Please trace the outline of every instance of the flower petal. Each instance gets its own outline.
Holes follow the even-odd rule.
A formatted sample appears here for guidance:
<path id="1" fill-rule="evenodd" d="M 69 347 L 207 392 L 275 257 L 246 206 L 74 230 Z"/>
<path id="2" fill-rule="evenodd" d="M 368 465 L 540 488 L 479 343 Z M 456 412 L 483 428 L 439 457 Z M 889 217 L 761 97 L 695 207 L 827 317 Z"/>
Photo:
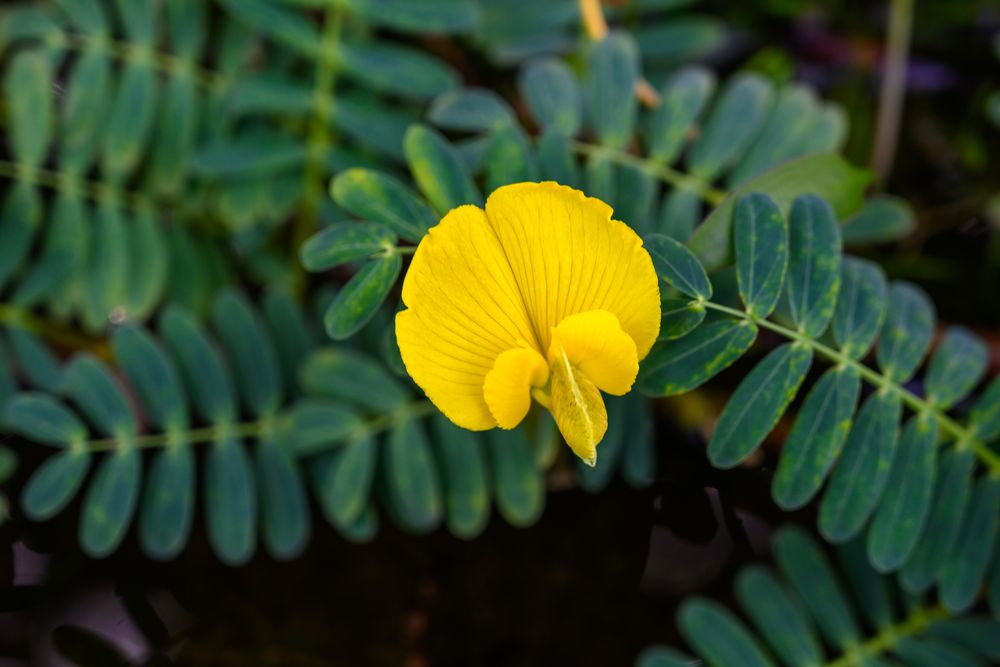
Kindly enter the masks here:
<path id="1" fill-rule="evenodd" d="M 485 400 L 498 425 L 505 429 L 512 429 L 524 419 L 530 408 L 532 387 L 541 387 L 547 382 L 549 371 L 546 360 L 533 348 L 522 347 L 505 351 L 497 358 L 493 368 L 486 376 L 483 390 Z"/>
<path id="2" fill-rule="evenodd" d="M 501 187 L 491 194 L 486 204 L 486 215 L 505 252 L 542 351 L 548 350 L 552 328 L 570 315 L 591 310 L 607 310 L 617 317 L 621 327 L 635 342 L 639 359 L 644 358 L 657 337 L 660 323 L 660 307 L 658 279 L 649 256 L 635 232 L 622 222 L 611 220 L 612 209 L 600 200 L 586 197 L 579 191 L 551 182 L 522 183 Z"/>
<path id="3" fill-rule="evenodd" d="M 571 364 L 578 369 L 601 390 L 613 395 L 624 395 L 631 389 L 638 372 L 638 361 L 636 345 L 631 337 L 622 330 L 616 317 L 610 312 L 597 310 L 572 315 L 563 320 L 552 332 L 552 340 L 548 354 L 550 363 L 556 364 L 561 353 L 565 353 Z"/>
<path id="4" fill-rule="evenodd" d="M 462 206 L 451 211 L 426 235 L 417 248 L 403 284 L 402 299 L 407 308 L 396 316 L 396 333 L 402 358 L 409 374 L 439 409 L 457 425 L 477 431 L 497 426 L 483 396 L 484 381 L 500 353 L 536 341 L 508 262 L 482 210 L 473 206 Z"/>
<path id="5" fill-rule="evenodd" d="M 608 424 L 605 404 L 598 388 L 582 373 L 572 365 L 564 352 L 551 366 L 551 411 L 562 435 L 573 451 L 588 465 L 595 466 L 597 455 L 596 448 L 606 432 Z"/>

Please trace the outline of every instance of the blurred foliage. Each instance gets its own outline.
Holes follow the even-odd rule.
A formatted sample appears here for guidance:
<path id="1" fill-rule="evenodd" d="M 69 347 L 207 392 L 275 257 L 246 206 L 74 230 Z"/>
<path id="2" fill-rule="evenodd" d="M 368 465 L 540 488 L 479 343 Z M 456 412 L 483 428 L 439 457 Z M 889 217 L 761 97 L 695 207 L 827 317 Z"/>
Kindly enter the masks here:
<path id="1" fill-rule="evenodd" d="M 1000 323 L 1000 229 L 987 120 L 1000 124 L 999 81 L 962 83 L 976 107 L 944 132 L 928 100 L 917 98 L 887 193 L 872 193 L 867 168 L 881 55 L 872 8 L 855 12 L 845 3 L 778 0 L 732 8 L 685 0 L 606 2 L 607 37 L 585 37 L 577 0 L 53 0 L 7 5 L 0 12 L 3 141 L 0 147 L 0 429 L 0 517 L 20 526 L 75 512 L 79 546 L 91 558 L 107 558 L 133 539 L 152 560 L 175 560 L 201 529 L 219 560 L 233 567 L 251 562 L 260 546 L 275 561 L 302 557 L 324 520 L 349 541 L 369 542 L 385 516 L 406 532 L 423 536 L 441 527 L 467 541 L 484 533 L 494 508 L 505 522 L 523 528 L 540 519 L 549 489 L 573 486 L 599 493 L 617 477 L 640 489 L 660 478 L 663 449 L 652 397 L 686 395 L 735 364 L 746 373 L 719 384 L 729 396 L 706 421 L 708 462 L 719 468 L 774 464 L 773 500 L 782 510 L 812 509 L 822 538 L 837 545 L 872 637 L 854 615 L 818 545 L 798 530 L 781 532 L 775 551 L 785 582 L 756 567 L 737 578 L 737 597 L 756 633 L 715 602 L 689 601 L 678 616 L 683 637 L 710 664 L 790 664 L 822 664 L 821 635 L 832 652 L 877 664 L 882 651 L 909 665 L 943 654 L 996 659 L 996 646 L 968 639 L 988 620 L 942 620 L 976 608 L 984 585 L 995 606 L 1000 590 L 998 558 L 1000 381 L 989 378 L 995 334 L 938 323 L 935 306 L 993 327 Z M 408 258 L 429 227 L 454 206 L 479 203 L 497 186 L 525 180 L 557 180 L 605 200 L 644 238 L 663 283 L 662 337 L 640 371 L 639 392 L 608 402 L 610 428 L 594 470 L 568 459 L 549 416 L 539 413 L 513 432 L 471 433 L 447 423 L 406 377 L 391 324 Z M 934 31 L 973 32 L 978 3 L 946 3 L 922 10 L 913 40 L 931 56 L 911 59 L 908 85 L 916 93 L 946 89 L 958 75 L 935 59 L 942 46 Z M 120 661 L 115 648 L 86 629 L 67 627 L 53 637 L 58 650 L 83 665 Z M 936 247 L 970 240 L 947 235 L 969 214 L 991 221 L 975 263 Z M 944 178 L 900 188 L 927 155 Z M 767 39 L 773 22 L 798 25 L 803 43 Z M 650 651 L 642 666 L 682 664 L 673 652 Z M 904 615 L 887 600 L 891 572 Z M 958 212 L 925 209 L 936 197 Z M 861 35 L 854 41 L 836 35 L 846 25 Z"/>

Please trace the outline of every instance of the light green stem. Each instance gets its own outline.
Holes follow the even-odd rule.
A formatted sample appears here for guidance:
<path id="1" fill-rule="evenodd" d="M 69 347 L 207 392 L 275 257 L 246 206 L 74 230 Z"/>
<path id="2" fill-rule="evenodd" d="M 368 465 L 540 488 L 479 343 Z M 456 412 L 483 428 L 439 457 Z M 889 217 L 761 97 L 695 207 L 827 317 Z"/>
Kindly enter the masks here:
<path id="1" fill-rule="evenodd" d="M 911 611 L 909 615 L 899 623 L 885 627 L 877 635 L 847 651 L 837 659 L 826 663 L 825 667 L 855 667 L 865 664 L 867 659 L 879 656 L 887 652 L 901 639 L 918 635 L 922 633 L 934 622 L 949 617 L 948 613 L 940 604 L 932 607 L 921 607 Z"/>
<path id="2" fill-rule="evenodd" d="M 941 428 L 955 439 L 958 447 L 970 447 L 993 474 L 1000 474 L 1000 457 L 977 438 L 973 430 L 963 426 L 943 412 L 940 408 L 913 393 L 890 378 L 833 348 L 793 330 L 768 320 L 756 317 L 746 312 L 709 301 L 701 301 L 704 307 L 738 318 L 748 320 L 761 327 L 779 334 L 786 338 L 808 346 L 821 356 L 836 364 L 853 368 L 868 382 L 879 389 L 896 393 L 906 405 L 916 412 L 927 415 L 935 419 Z"/>
<path id="3" fill-rule="evenodd" d="M 592 156 L 601 156 L 618 163 L 633 166 L 646 172 L 675 187 L 689 190 L 695 192 L 707 203 L 713 206 L 719 206 L 729 193 L 715 187 L 693 175 L 678 171 L 656 161 L 639 156 L 597 145 L 574 141 L 571 145 L 574 151 L 583 155 Z"/>
<path id="4" fill-rule="evenodd" d="M 150 448 L 163 447 L 173 443 L 201 444 L 215 441 L 222 437 L 230 436 L 240 438 L 256 438 L 275 431 L 278 427 L 288 425 L 280 423 L 286 416 L 277 420 L 271 418 L 233 424 L 222 424 L 192 429 L 141 435 L 131 439 L 131 445 L 140 448 Z M 342 442 L 346 443 L 355 442 L 373 436 L 412 419 L 420 419 L 434 412 L 434 406 L 428 400 L 418 400 L 391 412 L 379 415 L 366 421 L 353 432 L 343 438 Z M 87 441 L 81 444 L 81 448 L 91 451 L 107 451 L 119 449 L 121 442 L 120 438 L 101 438 Z"/>

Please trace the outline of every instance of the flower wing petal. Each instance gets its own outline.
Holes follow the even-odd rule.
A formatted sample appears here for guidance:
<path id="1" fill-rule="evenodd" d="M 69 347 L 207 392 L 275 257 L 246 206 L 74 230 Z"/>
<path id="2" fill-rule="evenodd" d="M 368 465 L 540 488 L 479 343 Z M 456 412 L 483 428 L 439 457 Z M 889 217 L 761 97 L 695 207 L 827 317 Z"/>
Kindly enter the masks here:
<path id="1" fill-rule="evenodd" d="M 486 376 L 484 386 L 485 401 L 500 428 L 511 429 L 515 427 L 524 419 L 530 408 L 532 387 L 540 387 L 548 381 L 548 366 L 544 358 L 534 349 L 521 347 L 505 351 L 497 358 L 493 368 Z"/>
<path id="2" fill-rule="evenodd" d="M 638 372 L 638 361 L 636 345 L 631 337 L 622 330 L 616 317 L 608 311 L 589 311 L 568 316 L 552 331 L 552 342 L 548 354 L 551 363 L 557 363 L 560 351 L 564 351 L 572 365 L 577 368 L 601 390 L 613 395 L 623 395 L 630 391 Z"/>
<path id="3" fill-rule="evenodd" d="M 407 309 L 396 315 L 396 333 L 402 358 L 409 374 L 439 409 L 457 425 L 477 431 L 497 426 L 483 397 L 484 380 L 500 354 L 534 338 L 507 259 L 482 210 L 474 206 L 462 206 L 451 211 L 420 242 L 403 283 L 402 298 Z"/>
<path id="4" fill-rule="evenodd" d="M 658 335 L 660 322 L 660 304 L 658 280 L 650 257 L 637 234 L 624 223 L 611 219 L 612 209 L 600 200 L 587 197 L 577 190 L 551 182 L 510 184 L 493 191 L 486 204 L 486 214 L 505 252 L 542 350 L 548 350 L 551 329 L 569 315 L 592 310 L 607 310 L 617 317 L 621 327 L 635 342 L 639 359 L 644 358 Z"/>

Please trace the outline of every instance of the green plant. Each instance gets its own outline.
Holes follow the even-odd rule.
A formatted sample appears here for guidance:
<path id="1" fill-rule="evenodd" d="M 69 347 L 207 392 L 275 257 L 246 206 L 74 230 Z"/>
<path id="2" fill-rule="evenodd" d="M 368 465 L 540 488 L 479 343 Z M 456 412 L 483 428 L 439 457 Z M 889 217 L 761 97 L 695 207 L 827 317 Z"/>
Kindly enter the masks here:
<path id="1" fill-rule="evenodd" d="M 2 432 L 18 437 L 0 449 L 0 483 L 11 477 L 22 440 L 56 448 L 26 479 L 19 505 L 30 520 L 49 520 L 82 494 L 79 540 L 87 555 L 103 558 L 119 548 L 133 523 L 144 552 L 156 560 L 176 557 L 188 542 L 201 499 L 212 549 L 227 564 L 246 564 L 261 543 L 275 560 L 301 555 L 314 529 L 310 500 L 349 541 L 371 540 L 383 509 L 403 529 L 423 535 L 443 524 L 461 539 L 477 538 L 489 522 L 491 502 L 511 525 L 530 525 L 543 512 L 549 483 L 601 491 L 618 472 L 633 487 L 647 487 L 658 475 L 651 403 L 637 392 L 608 402 L 610 427 L 594 469 L 560 458 L 558 436 L 547 414 L 534 414 L 516 431 L 479 434 L 458 429 L 436 412 L 407 378 L 392 327 L 401 277 L 417 244 L 446 212 L 510 183 L 553 179 L 604 200 L 643 237 L 663 283 L 661 338 L 641 367 L 637 388 L 653 399 L 689 393 L 761 348 L 772 348 L 740 382 L 714 428 L 706 454 L 721 469 L 744 464 L 791 410 L 772 489 L 775 502 L 787 511 L 818 501 L 818 530 L 830 543 L 850 543 L 850 572 L 896 573 L 905 596 L 920 596 L 936 585 L 941 604 L 893 626 L 886 603 L 867 644 L 842 602 L 820 610 L 800 591 L 845 665 L 883 650 L 923 651 L 884 637 L 949 627 L 939 616 L 967 612 L 987 583 L 994 606 L 1000 598 L 1000 567 L 995 552 L 1000 514 L 1000 379 L 984 384 L 988 355 L 981 339 L 959 325 L 938 331 L 934 307 L 918 286 L 888 279 L 875 262 L 843 254 L 843 248 L 897 241 L 914 229 L 914 211 L 900 198 L 865 195 L 872 175 L 838 155 L 849 129 L 845 111 L 802 84 L 779 84 L 745 71 L 722 80 L 703 66 L 672 67 L 709 51 L 726 32 L 718 20 L 673 11 L 682 3 L 651 0 L 608 13 L 627 29 L 588 28 L 589 41 L 576 40 L 581 13 L 573 0 L 519 2 L 443 0 L 220 0 L 216 1 L 52 0 L 0 13 L 4 129 L 0 223 L 0 318 L 10 355 L 0 355 Z M 697 601 L 681 617 L 695 650 L 716 661 L 703 639 L 706 621 L 727 629 L 728 647 L 753 643 L 718 606 Z M 819 564 L 818 547 L 789 531 L 779 539 L 778 556 L 794 586 L 833 591 L 824 568 L 814 581 L 798 569 L 805 558 Z M 461 86 L 454 50 L 481 50 L 493 64 L 489 88 Z M 771 623 L 759 632 L 787 662 L 793 651 Z M 769 595 L 778 585 L 759 572 L 740 581 Z M 819 665 L 817 642 L 804 639 L 798 647 Z M 796 611 L 802 638 L 815 635 Z M 746 664 L 770 664 L 751 649 Z M 671 664 L 663 653 L 643 664 Z"/>
<path id="2" fill-rule="evenodd" d="M 911 665 L 985 665 L 1000 658 L 1000 649 L 995 640 L 997 620 L 975 615 L 953 615 L 947 609 L 899 588 L 892 580 L 874 571 L 865 558 L 864 545 L 855 540 L 836 549 L 841 573 L 836 572 L 820 546 L 799 528 L 785 527 L 776 534 L 773 547 L 778 573 L 763 565 L 749 565 L 737 575 L 734 585 L 735 597 L 753 630 L 724 606 L 706 598 L 694 598 L 686 601 L 677 614 L 680 631 L 696 654 L 713 667 L 784 665 L 790 667 L 872 665 L 904 664 Z M 672 649 L 655 647 L 645 650 L 636 663 L 637 667 L 678 667 L 695 664 L 690 657 Z"/>

